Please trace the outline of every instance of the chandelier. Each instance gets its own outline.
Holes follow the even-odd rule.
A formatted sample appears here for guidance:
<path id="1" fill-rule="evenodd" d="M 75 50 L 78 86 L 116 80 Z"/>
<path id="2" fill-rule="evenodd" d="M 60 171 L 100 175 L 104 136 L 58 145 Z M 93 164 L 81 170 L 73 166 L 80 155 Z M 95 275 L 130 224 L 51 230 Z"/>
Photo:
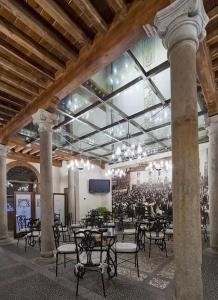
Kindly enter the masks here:
<path id="1" fill-rule="evenodd" d="M 83 158 L 81 159 L 76 159 L 69 162 L 67 166 L 69 170 L 69 168 L 72 170 L 82 170 L 84 169 L 90 171 L 88 170 L 94 169 L 94 164 L 91 164 L 89 160 L 84 160 Z"/>
<path id="2" fill-rule="evenodd" d="M 119 177 L 120 178 L 126 175 L 125 171 L 122 169 L 116 168 L 118 169 L 109 169 L 105 174 L 105 176 Z"/>
<path id="3" fill-rule="evenodd" d="M 122 147 L 120 146 L 117 147 L 115 151 L 112 155 L 112 160 L 115 162 L 120 162 L 126 160 L 141 159 L 147 156 L 147 152 L 142 148 L 141 144 L 136 145 L 134 144 L 130 144 L 132 145 L 128 146 L 125 144 L 123 144 Z"/>

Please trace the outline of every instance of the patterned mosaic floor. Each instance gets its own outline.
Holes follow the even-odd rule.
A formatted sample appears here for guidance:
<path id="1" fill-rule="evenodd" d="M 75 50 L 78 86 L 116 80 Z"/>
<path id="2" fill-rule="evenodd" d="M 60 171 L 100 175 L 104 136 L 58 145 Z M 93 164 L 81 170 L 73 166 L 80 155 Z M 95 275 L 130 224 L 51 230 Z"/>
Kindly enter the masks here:
<path id="1" fill-rule="evenodd" d="M 92 299 L 104 299 L 102 296 L 102 288 L 99 275 L 94 273 L 88 273 L 81 282 L 79 290 L 79 297 L 75 296 L 76 281 L 73 272 L 73 263 L 68 263 L 65 269 L 62 264 L 59 268 L 59 275 L 57 279 L 55 276 L 55 264 L 39 265 L 35 259 L 39 254 L 38 248 L 28 248 L 26 255 L 24 251 L 24 246 L 21 242 L 18 248 L 15 243 L 0 247 L 0 299 L 3 300 L 45 300 Z M 145 251 L 140 251 L 139 258 L 140 276 L 138 279 L 134 264 L 128 263 L 119 265 L 118 272 L 118 277 L 111 280 L 106 280 L 106 289 L 107 299 L 114 300 L 142 299 L 155 300 L 173 299 L 175 268 L 173 258 L 173 242 L 169 240 L 167 244 L 168 250 L 168 258 L 165 257 L 165 253 L 161 252 L 157 246 L 153 245 L 150 260 L 148 257 L 148 246 Z M 203 258 L 204 297 L 204 299 L 209 300 L 218 299 L 218 258 L 207 253 Z"/>

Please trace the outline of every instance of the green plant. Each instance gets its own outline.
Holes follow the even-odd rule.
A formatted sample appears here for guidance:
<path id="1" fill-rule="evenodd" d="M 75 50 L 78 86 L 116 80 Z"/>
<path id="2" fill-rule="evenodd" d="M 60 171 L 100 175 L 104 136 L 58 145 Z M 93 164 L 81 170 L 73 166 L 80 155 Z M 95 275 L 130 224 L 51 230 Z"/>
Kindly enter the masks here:
<path id="1" fill-rule="evenodd" d="M 100 216 L 102 216 L 109 212 L 109 210 L 105 207 L 98 207 L 96 210 L 97 214 Z"/>

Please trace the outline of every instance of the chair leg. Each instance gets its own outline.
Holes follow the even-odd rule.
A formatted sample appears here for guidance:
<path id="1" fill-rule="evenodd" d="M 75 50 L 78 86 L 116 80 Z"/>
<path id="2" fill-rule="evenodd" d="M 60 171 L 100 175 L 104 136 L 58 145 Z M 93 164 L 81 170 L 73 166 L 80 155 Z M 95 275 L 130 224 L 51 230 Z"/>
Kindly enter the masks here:
<path id="1" fill-rule="evenodd" d="M 117 276 L 117 253 L 115 251 L 115 276 Z"/>
<path id="2" fill-rule="evenodd" d="M 19 237 L 17 241 L 17 247 L 19 244 Z"/>
<path id="3" fill-rule="evenodd" d="M 77 274 L 77 283 L 76 292 L 76 296 L 78 296 L 78 292 L 79 284 L 79 274 Z"/>
<path id="4" fill-rule="evenodd" d="M 58 251 L 56 254 L 56 278 L 58 274 Z"/>
<path id="5" fill-rule="evenodd" d="M 139 276 L 139 268 L 138 257 L 138 253 L 136 251 L 136 263 L 138 278 Z"/>
<path id="6" fill-rule="evenodd" d="M 150 259 L 151 246 L 151 240 L 150 238 L 149 247 L 149 257 Z"/>
<path id="7" fill-rule="evenodd" d="M 104 276 L 102 272 L 101 274 L 101 278 L 102 282 L 103 290 L 104 297 L 106 297 L 105 289 L 104 280 Z"/>
<path id="8" fill-rule="evenodd" d="M 25 253 L 27 249 L 27 238 L 25 238 Z"/>
<path id="9" fill-rule="evenodd" d="M 64 253 L 64 267 L 66 267 L 66 255 Z"/>
<path id="10" fill-rule="evenodd" d="M 166 244 L 165 239 L 164 242 L 165 249 L 166 255 L 166 257 L 168 257 Z"/>

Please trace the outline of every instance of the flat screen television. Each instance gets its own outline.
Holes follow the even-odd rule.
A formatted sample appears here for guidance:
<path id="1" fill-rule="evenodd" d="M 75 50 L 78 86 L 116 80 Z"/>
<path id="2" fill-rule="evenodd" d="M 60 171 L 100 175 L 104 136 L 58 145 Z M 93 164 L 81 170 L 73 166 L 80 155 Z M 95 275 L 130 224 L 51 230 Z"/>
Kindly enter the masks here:
<path id="1" fill-rule="evenodd" d="M 110 180 L 98 179 L 89 179 L 89 193 L 109 193 L 110 191 Z"/>

